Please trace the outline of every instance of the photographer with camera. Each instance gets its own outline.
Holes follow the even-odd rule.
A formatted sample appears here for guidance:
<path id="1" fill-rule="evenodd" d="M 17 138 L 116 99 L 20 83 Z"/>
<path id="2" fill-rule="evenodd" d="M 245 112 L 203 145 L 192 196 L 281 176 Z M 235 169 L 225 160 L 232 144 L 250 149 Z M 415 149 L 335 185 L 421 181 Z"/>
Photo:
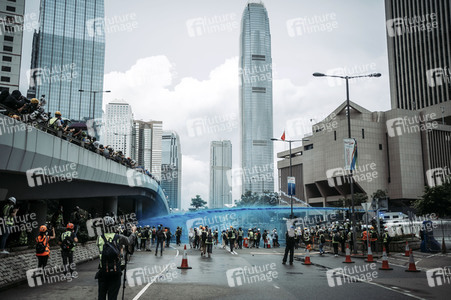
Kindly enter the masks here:
<path id="1" fill-rule="evenodd" d="M 36 255 L 38 259 L 38 268 L 45 268 L 46 265 L 50 254 L 49 240 L 54 239 L 56 235 L 55 236 L 55 231 L 53 227 L 49 224 L 46 225 L 48 226 L 44 225 L 40 226 L 40 232 L 37 238 L 36 239 L 37 244 L 36 245 Z M 49 236 L 48 231 L 52 231 L 52 236 Z"/>

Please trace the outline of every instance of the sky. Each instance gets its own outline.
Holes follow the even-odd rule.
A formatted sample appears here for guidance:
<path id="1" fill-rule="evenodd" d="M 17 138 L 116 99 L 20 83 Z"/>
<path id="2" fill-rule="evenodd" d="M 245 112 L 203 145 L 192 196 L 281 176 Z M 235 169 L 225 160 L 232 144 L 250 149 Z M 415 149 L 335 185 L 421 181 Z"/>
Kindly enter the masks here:
<path id="1" fill-rule="evenodd" d="M 182 154 L 182 208 L 188 208 L 192 198 L 199 194 L 204 200 L 209 200 L 209 176 L 210 142 L 214 140 L 231 140 L 233 152 L 233 169 L 239 168 L 239 73 L 238 64 L 241 15 L 248 1 L 238 0 L 134 0 L 125 2 L 121 0 L 105 0 L 106 44 L 104 90 L 112 90 L 103 98 L 103 105 L 115 99 L 123 99 L 131 105 L 135 120 L 163 120 L 163 130 L 175 130 L 180 135 Z M 264 4 L 268 12 L 271 32 L 273 75 L 267 79 L 273 81 L 273 107 L 274 137 L 280 137 L 285 129 L 287 139 L 302 138 L 311 131 L 311 126 L 329 114 L 346 99 L 344 82 L 311 76 L 315 72 L 346 75 L 381 73 L 382 77 L 350 81 L 350 100 L 372 111 L 385 111 L 390 109 L 389 83 L 384 1 L 336 0 L 309 1 L 305 0 L 265 0 Z M 25 30 L 23 43 L 22 74 L 26 74 L 30 66 L 32 30 Z M 30 16 L 39 12 L 39 0 L 26 0 L 26 13 Z M 289 149 L 287 143 L 275 142 L 274 153 Z M 240 186 L 233 186 L 233 199 L 240 199 Z M 25 92 L 27 88 L 26 76 L 21 76 L 21 91 Z M 198 127 L 200 118 L 207 126 Z"/>

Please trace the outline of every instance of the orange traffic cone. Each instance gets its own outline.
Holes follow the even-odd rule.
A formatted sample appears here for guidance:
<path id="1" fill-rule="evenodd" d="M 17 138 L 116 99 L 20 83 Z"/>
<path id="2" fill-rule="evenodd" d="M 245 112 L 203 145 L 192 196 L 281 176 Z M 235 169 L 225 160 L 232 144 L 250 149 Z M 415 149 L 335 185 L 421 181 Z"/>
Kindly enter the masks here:
<path id="1" fill-rule="evenodd" d="M 193 268 L 188 266 L 188 262 L 186 248 L 186 243 L 184 247 L 184 252 L 181 265 L 181 266 L 176 268 L 181 269 L 191 269 Z"/>
<path id="2" fill-rule="evenodd" d="M 381 270 L 393 270 L 393 269 L 389 267 L 388 258 L 387 256 L 385 246 L 383 249 L 382 266 L 382 267 L 378 269 Z"/>
<path id="3" fill-rule="evenodd" d="M 268 249 L 271 248 L 271 244 L 269 238 L 267 241 L 267 247 Z"/>
<path id="4" fill-rule="evenodd" d="M 301 264 L 306 265 L 312 265 L 311 260 L 310 262 L 310 257 L 309 250 L 307 247 L 307 252 L 303 263 Z"/>
<path id="5" fill-rule="evenodd" d="M 420 270 L 417 270 L 416 267 L 414 259 L 412 250 L 410 250 L 409 265 L 408 269 L 404 271 L 409 272 L 420 272 Z"/>
<path id="6" fill-rule="evenodd" d="M 347 244 L 346 251 L 346 258 L 344 262 L 342 263 L 355 263 L 355 262 L 351 260 L 351 255 L 349 247 L 349 244 Z"/>
<path id="7" fill-rule="evenodd" d="M 410 256 L 410 254 L 409 251 L 410 253 L 408 242 L 406 239 L 405 254 L 405 256 L 408 257 Z"/>
<path id="8" fill-rule="evenodd" d="M 368 256 L 366 260 L 364 261 L 369 262 L 375 262 L 373 259 L 372 251 L 371 250 L 371 246 L 369 246 L 368 249 L 368 254 L 367 254 Z"/>

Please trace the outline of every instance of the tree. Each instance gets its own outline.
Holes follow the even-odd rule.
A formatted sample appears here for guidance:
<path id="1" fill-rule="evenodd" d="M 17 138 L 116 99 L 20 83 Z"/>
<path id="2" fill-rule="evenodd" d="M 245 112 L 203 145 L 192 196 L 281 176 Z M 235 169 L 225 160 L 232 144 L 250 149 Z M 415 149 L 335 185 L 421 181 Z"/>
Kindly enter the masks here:
<path id="1" fill-rule="evenodd" d="M 235 202 L 237 206 L 241 207 L 246 206 L 273 206 L 277 205 L 279 201 L 279 197 L 278 193 L 266 191 L 260 194 L 254 192 L 253 194 L 251 191 L 247 191 L 242 195 L 240 200 L 236 200 Z"/>
<path id="2" fill-rule="evenodd" d="M 374 199 L 383 199 L 387 197 L 387 193 L 389 193 L 385 190 L 382 190 L 380 189 L 378 190 L 372 194 L 371 198 Z"/>
<path id="3" fill-rule="evenodd" d="M 347 198 L 341 198 L 337 200 L 339 201 L 329 202 L 328 201 L 328 205 L 330 205 L 332 207 L 342 207 L 351 208 L 352 206 L 352 202 L 351 197 Z M 363 193 L 355 193 L 354 196 L 354 206 L 361 206 L 362 203 L 367 201 L 368 197 L 367 194 Z"/>
<path id="4" fill-rule="evenodd" d="M 207 204 L 207 202 L 203 200 L 200 196 L 201 195 L 196 195 L 196 197 L 191 199 L 191 206 L 192 206 L 197 209 L 202 208 Z"/>
<path id="5" fill-rule="evenodd" d="M 414 203 L 414 207 L 419 215 L 425 215 L 429 214 L 434 213 L 440 217 L 449 216 L 451 215 L 451 177 L 448 177 L 444 184 L 438 186 L 432 187 L 426 186 L 424 194 L 418 199 Z"/>

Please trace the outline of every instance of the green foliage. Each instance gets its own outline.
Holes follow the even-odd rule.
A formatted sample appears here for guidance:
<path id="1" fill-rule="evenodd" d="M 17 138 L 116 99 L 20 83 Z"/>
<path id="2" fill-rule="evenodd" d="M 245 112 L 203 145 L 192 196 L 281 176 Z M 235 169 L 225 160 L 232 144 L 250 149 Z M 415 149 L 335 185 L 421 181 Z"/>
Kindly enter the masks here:
<path id="1" fill-rule="evenodd" d="M 383 199 L 387 197 L 388 191 L 386 190 L 382 190 L 380 189 L 378 190 L 372 194 L 371 198 L 373 199 L 377 198 L 378 199 Z"/>
<path id="2" fill-rule="evenodd" d="M 337 201 L 329 202 L 327 204 L 332 207 L 342 207 L 351 208 L 352 206 L 352 201 L 350 196 L 349 198 L 345 199 L 346 198 L 341 198 Z M 362 204 L 360 203 L 366 202 L 368 198 L 367 194 L 363 193 L 355 193 L 354 196 L 354 207 L 359 206 Z"/>
<path id="3" fill-rule="evenodd" d="M 191 206 L 197 209 L 202 208 L 207 204 L 207 202 L 203 200 L 200 196 L 201 195 L 196 195 L 196 197 L 191 199 Z"/>
<path id="4" fill-rule="evenodd" d="M 429 214 L 434 213 L 440 217 L 451 216 L 451 177 L 449 177 L 444 184 L 438 186 L 432 187 L 426 186 L 425 191 L 421 198 L 417 199 L 414 203 L 414 207 L 417 211 L 417 215 L 425 215 Z"/>
<path id="5" fill-rule="evenodd" d="M 238 207 L 249 206 L 274 206 L 278 204 L 279 202 L 279 197 L 278 193 L 274 192 L 264 191 L 265 192 L 259 194 L 254 192 L 253 194 L 251 191 L 247 191 L 242 195 L 240 200 L 235 200 L 235 202 Z"/>

